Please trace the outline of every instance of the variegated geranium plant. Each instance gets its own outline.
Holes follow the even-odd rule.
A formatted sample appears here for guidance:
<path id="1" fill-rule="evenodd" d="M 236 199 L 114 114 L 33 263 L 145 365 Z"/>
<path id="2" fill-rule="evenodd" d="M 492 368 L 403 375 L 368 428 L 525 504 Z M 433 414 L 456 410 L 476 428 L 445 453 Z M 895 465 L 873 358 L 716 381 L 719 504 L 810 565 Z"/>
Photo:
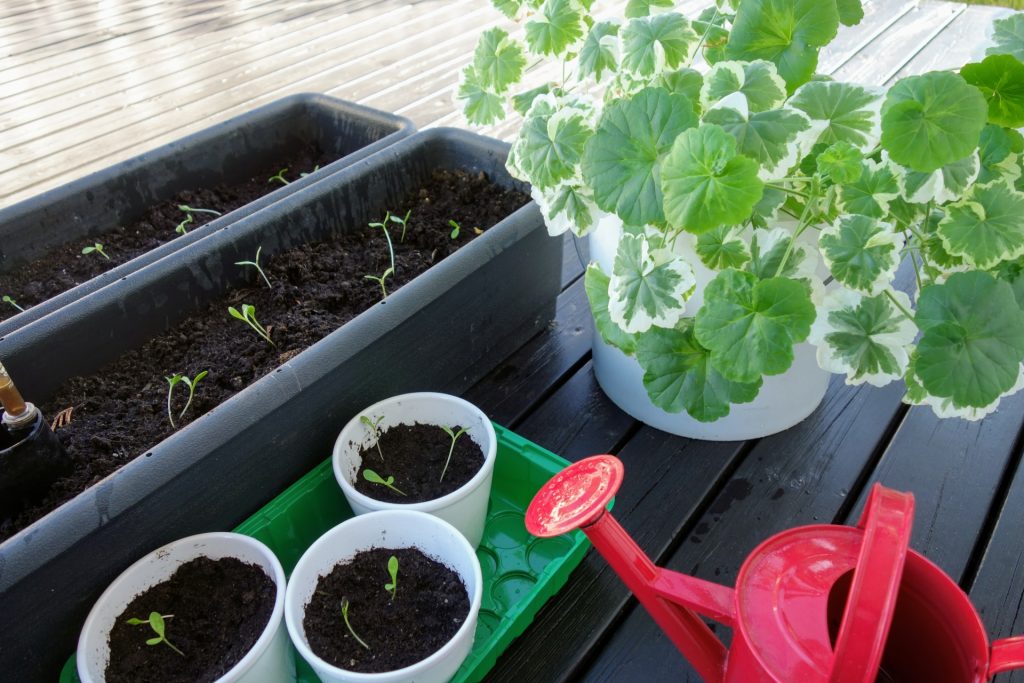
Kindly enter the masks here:
<path id="1" fill-rule="evenodd" d="M 611 273 L 591 264 L 585 282 L 597 327 L 605 340 L 640 361 L 649 398 L 659 407 L 709 422 L 728 414 L 731 404 L 754 400 L 765 376 L 786 372 L 794 360 L 794 346 L 807 340 L 817 347 L 819 365 L 856 383 L 906 382 L 906 402 L 930 405 L 939 415 L 977 419 L 995 409 L 1000 399 L 1024 386 L 1024 183 L 1022 177 L 1024 106 L 1024 13 L 997 21 L 988 57 L 959 69 L 906 77 L 885 89 L 838 82 L 816 73 L 819 50 L 863 15 L 859 0 L 722 0 L 691 19 L 675 11 L 672 0 L 629 0 L 622 18 L 601 19 L 589 0 L 493 0 L 498 9 L 524 26 L 513 33 L 494 27 L 482 35 L 457 92 L 469 122 L 489 125 L 507 116 L 510 107 L 524 117 L 507 161 L 512 174 L 529 182 L 551 233 L 585 234 L 610 219 L 622 230 Z M 562 64 L 555 82 L 533 82 L 529 62 L 546 59 Z M 697 265 L 712 272 L 698 309 L 686 304 L 695 291 Z"/>

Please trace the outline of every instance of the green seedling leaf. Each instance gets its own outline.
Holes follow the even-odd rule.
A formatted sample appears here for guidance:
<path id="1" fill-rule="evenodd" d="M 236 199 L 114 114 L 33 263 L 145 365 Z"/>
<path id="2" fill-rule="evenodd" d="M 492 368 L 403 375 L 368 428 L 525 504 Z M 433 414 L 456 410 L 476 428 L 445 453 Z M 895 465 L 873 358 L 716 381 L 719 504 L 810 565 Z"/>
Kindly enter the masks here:
<path id="1" fill-rule="evenodd" d="M 647 88 L 627 99 L 617 100 L 606 107 L 592 137 L 587 141 L 582 161 L 583 178 L 593 190 L 596 203 L 604 211 L 616 213 L 625 223 L 632 225 L 659 224 L 664 222 L 662 189 L 659 180 L 665 158 L 680 133 L 696 125 L 697 118 L 690 104 L 684 97 L 671 94 L 663 88 Z"/>
<path id="2" fill-rule="evenodd" d="M 289 168 L 282 168 L 278 173 L 268 178 L 268 183 L 272 183 L 275 181 L 279 182 L 283 185 L 287 185 L 291 183 L 283 175 L 288 172 Z"/>
<path id="3" fill-rule="evenodd" d="M 109 260 L 110 257 L 104 252 L 103 244 L 97 242 L 90 246 L 83 248 L 81 252 L 84 256 L 92 253 L 98 253 L 106 259 Z"/>
<path id="4" fill-rule="evenodd" d="M 397 557 L 392 555 L 389 558 L 387 565 L 388 572 L 391 579 L 390 583 L 385 584 L 385 589 L 391 592 L 391 600 L 394 601 L 397 591 L 397 583 L 399 564 Z"/>
<path id="5" fill-rule="evenodd" d="M 696 279 L 690 266 L 668 249 L 652 248 L 645 236 L 623 234 L 619 241 L 609 285 L 609 313 L 611 321 L 628 333 L 644 332 L 652 326 L 673 327 L 685 311 L 685 301 L 696 286 Z"/>
<path id="6" fill-rule="evenodd" d="M 380 445 L 381 433 L 379 427 L 384 418 L 383 414 L 374 420 L 365 415 L 361 415 L 359 419 L 361 423 L 367 426 L 374 438 L 375 444 L 382 462 L 386 462 L 385 461 Z"/>
<path id="7" fill-rule="evenodd" d="M 469 123 L 479 125 L 489 125 L 501 120 L 505 117 L 504 102 L 502 97 L 485 86 L 473 67 L 469 65 L 463 70 L 455 99 L 463 103 L 463 113 Z"/>
<path id="8" fill-rule="evenodd" d="M 698 128 L 686 130 L 677 138 L 662 165 L 661 174 L 661 187 L 664 194 L 664 213 L 669 224 L 697 234 L 719 227 L 740 224 L 749 217 L 754 205 L 761 197 L 763 184 L 758 177 L 757 162 L 736 153 L 736 140 L 718 125 L 704 124 Z"/>
<path id="9" fill-rule="evenodd" d="M 888 214 L 891 202 L 900 196 L 900 188 L 896 172 L 891 165 L 867 159 L 862 162 L 862 171 L 860 177 L 854 182 L 840 184 L 838 196 L 838 205 L 846 214 L 857 214 L 881 219 Z"/>
<path id="10" fill-rule="evenodd" d="M 500 28 L 492 28 L 482 33 L 475 49 L 473 63 L 473 68 L 481 85 L 498 94 L 506 92 L 510 86 L 520 81 L 527 63 L 524 49 L 519 42 L 510 38 L 508 32 Z"/>
<path id="11" fill-rule="evenodd" d="M 175 232 L 183 235 L 187 233 L 187 226 L 195 221 L 193 217 L 190 213 L 175 227 Z"/>
<path id="12" fill-rule="evenodd" d="M 455 239 L 459 236 L 460 232 L 460 226 L 455 220 L 449 219 L 448 224 L 452 229 L 450 233 L 450 239 Z"/>
<path id="13" fill-rule="evenodd" d="M 760 166 L 758 176 L 766 181 L 784 177 L 800 158 L 803 139 L 811 129 L 810 120 L 797 109 L 777 109 L 748 115 L 736 109 L 724 105 L 705 113 L 704 123 L 718 125 L 736 140 L 738 153 L 758 162 Z"/>
<path id="14" fill-rule="evenodd" d="M 986 54 L 990 55 L 1009 54 L 1024 62 L 1024 13 L 1019 12 L 993 22 L 994 32 L 993 38 L 995 44 L 987 49 Z"/>
<path id="15" fill-rule="evenodd" d="M 904 241 L 902 234 L 895 232 L 890 224 L 864 215 L 842 215 L 830 226 L 820 233 L 819 247 L 834 278 L 849 287 L 872 296 L 881 294 L 889 285 L 899 264 Z"/>
<path id="16" fill-rule="evenodd" d="M 182 205 L 178 205 L 178 209 L 188 214 L 199 213 L 203 213 L 215 216 L 220 216 L 223 214 L 220 212 L 215 210 L 199 208 L 194 208 L 184 204 Z"/>
<path id="17" fill-rule="evenodd" d="M 347 629 L 356 641 L 367 650 L 371 649 L 369 645 L 361 638 L 357 635 L 352 626 L 349 617 L 350 602 L 344 596 L 341 601 L 341 608 L 343 619 Z"/>
<path id="18" fill-rule="evenodd" d="M 2 298 L 2 302 L 8 304 L 13 307 L 19 311 L 24 312 L 25 309 L 20 306 L 12 297 L 8 295 L 4 295 Z"/>
<path id="19" fill-rule="evenodd" d="M 584 284 L 596 328 L 604 341 L 616 347 L 628 355 L 632 355 L 635 349 L 636 337 L 626 332 L 611 320 L 609 312 L 609 300 L 610 278 L 595 264 L 590 264 L 586 270 Z"/>
<path id="20" fill-rule="evenodd" d="M 1014 189 L 1006 179 L 986 185 L 974 185 L 960 202 L 946 207 L 947 214 L 938 225 L 938 233 L 946 250 L 951 254 L 962 257 L 968 264 L 981 269 L 989 269 L 1003 261 L 1013 260 L 1024 254 L 1024 194 Z"/>
<path id="21" fill-rule="evenodd" d="M 539 14 L 525 24 L 525 32 L 527 44 L 532 52 L 543 55 L 559 55 L 566 51 L 570 46 L 582 37 L 584 28 L 583 14 L 572 0 L 546 0 L 541 7 Z"/>
<path id="22" fill-rule="evenodd" d="M 881 111 L 882 119 L 882 144 L 893 160 L 914 170 L 928 173 L 971 154 L 976 147 L 987 118 L 988 106 L 980 91 L 966 82 L 961 76 L 948 72 L 931 72 L 923 75 L 907 77 L 899 81 L 889 90 Z"/>
<path id="23" fill-rule="evenodd" d="M 409 220 L 411 213 L 411 209 L 406 212 L 405 217 L 400 217 L 396 215 L 390 214 L 391 213 L 386 211 L 385 224 L 389 221 L 402 226 L 402 232 L 400 236 L 400 242 L 403 243 L 405 238 Z M 377 227 L 381 227 L 379 224 L 370 224 Z M 392 257 L 392 267 L 394 267 L 393 256 Z"/>
<path id="24" fill-rule="evenodd" d="M 318 163 L 317 165 L 315 165 L 313 170 L 309 172 L 304 172 L 300 173 L 300 177 L 306 177 L 320 170 L 320 167 Z"/>
<path id="25" fill-rule="evenodd" d="M 988 104 L 988 122 L 1012 128 L 1024 126 L 1024 64 L 1016 57 L 1007 54 L 987 56 L 981 63 L 966 64 L 959 72 L 966 82 L 978 88 L 984 96 Z"/>
<path id="26" fill-rule="evenodd" d="M 273 346 L 277 345 L 271 340 L 269 332 L 257 319 L 255 315 L 255 306 L 248 304 L 242 304 L 241 312 L 234 307 L 229 307 L 228 311 L 231 316 L 244 322 L 262 338 Z"/>
<path id="27" fill-rule="evenodd" d="M 997 280 L 988 272 L 953 273 L 944 283 L 928 285 L 921 290 L 915 320 L 923 334 L 918 344 L 915 371 L 923 387 L 932 396 L 951 399 L 955 408 L 982 408 L 994 402 L 1017 383 L 1024 354 L 1024 314 L 1017 303 L 1011 284 Z"/>
<path id="28" fill-rule="evenodd" d="M 749 383 L 734 382 L 723 377 L 713 365 L 710 352 L 698 343 L 690 325 L 678 329 L 653 328 L 640 336 L 637 345 L 637 358 L 644 371 L 643 383 L 652 402 L 667 412 L 677 412 L 684 410 L 695 419 L 704 422 L 716 420 L 729 414 L 731 404 L 751 402 L 757 395 L 762 383 L 761 378 Z"/>
<path id="29" fill-rule="evenodd" d="M 736 228 L 720 227 L 701 234 L 697 237 L 695 250 L 702 263 L 707 267 L 714 270 L 723 270 L 729 268 L 742 269 L 751 259 L 750 247 L 739 236 L 739 232 Z"/>
<path id="30" fill-rule="evenodd" d="M 395 476 L 389 476 L 386 480 L 374 471 L 369 469 L 364 469 L 363 474 L 365 480 L 376 484 L 383 485 L 401 495 L 406 495 L 405 493 L 393 485 L 395 480 Z"/>
<path id="31" fill-rule="evenodd" d="M 589 77 L 593 78 L 598 82 L 602 82 L 603 77 L 607 75 L 614 75 L 618 68 L 619 58 L 621 51 L 621 43 L 618 36 L 619 32 L 619 24 L 609 21 L 603 21 L 595 24 L 590 30 L 581 48 L 578 61 L 579 69 L 578 78 L 582 80 Z"/>
<path id="32" fill-rule="evenodd" d="M 881 119 L 880 112 L 883 102 L 883 93 L 865 87 L 832 81 L 812 81 L 802 86 L 789 101 L 788 105 L 804 112 L 810 119 L 813 125 L 821 130 L 817 141 L 829 145 L 839 142 L 848 142 L 863 152 L 873 151 L 881 138 Z"/>
<path id="33" fill-rule="evenodd" d="M 810 299 L 810 289 L 805 283 L 780 277 L 759 280 L 752 274 L 730 269 L 720 272 L 707 286 L 704 293 L 704 303 L 696 318 L 695 332 L 697 341 L 711 352 L 711 363 L 726 379 L 746 383 L 756 382 L 764 375 L 780 374 L 790 367 L 794 359 L 793 346 L 807 337 L 815 315 L 815 308 Z"/>
<path id="34" fill-rule="evenodd" d="M 679 68 L 689 59 L 691 49 L 695 47 L 700 37 L 694 32 L 686 18 L 676 13 L 665 13 L 647 17 L 638 17 L 630 20 L 622 30 L 622 68 L 638 76 L 649 78 L 663 71 Z"/>
<path id="35" fill-rule="evenodd" d="M 166 638 L 165 631 L 165 619 L 170 619 L 174 615 L 162 615 L 157 612 L 151 612 L 147 620 L 143 620 L 136 618 L 131 618 L 125 621 L 130 625 L 139 625 L 148 624 L 157 637 L 150 638 L 145 641 L 147 645 L 152 646 L 163 643 L 182 656 L 185 654 L 175 646 Z"/>
<path id="36" fill-rule="evenodd" d="M 446 462 L 441 474 L 439 481 L 442 481 L 450 462 L 455 445 L 460 437 L 467 432 L 467 428 L 460 428 L 456 433 L 452 428 L 442 425 L 441 428 L 450 437 L 451 441 L 449 452 L 447 456 Z"/>
<path id="37" fill-rule="evenodd" d="M 273 289 L 273 288 L 267 276 L 260 265 L 260 258 L 262 246 L 257 249 L 255 260 L 251 261 L 247 261 L 235 262 L 235 265 L 242 266 L 250 266 L 255 268 L 269 289 Z"/>
<path id="38" fill-rule="evenodd" d="M 706 111 L 719 101 L 734 93 L 741 93 L 747 102 L 748 110 L 755 113 L 763 112 L 780 107 L 787 97 L 786 85 L 773 63 L 763 60 L 757 60 L 752 62 L 722 61 L 715 64 L 704 78 L 700 94 L 700 106 Z"/>
<path id="39" fill-rule="evenodd" d="M 835 2 L 818 0 L 743 0 L 742 12 L 738 12 L 726 48 L 726 55 L 731 59 L 745 61 L 763 59 L 774 62 L 790 93 L 809 80 L 816 69 L 819 49 L 827 44 L 837 35 L 839 16 Z"/>

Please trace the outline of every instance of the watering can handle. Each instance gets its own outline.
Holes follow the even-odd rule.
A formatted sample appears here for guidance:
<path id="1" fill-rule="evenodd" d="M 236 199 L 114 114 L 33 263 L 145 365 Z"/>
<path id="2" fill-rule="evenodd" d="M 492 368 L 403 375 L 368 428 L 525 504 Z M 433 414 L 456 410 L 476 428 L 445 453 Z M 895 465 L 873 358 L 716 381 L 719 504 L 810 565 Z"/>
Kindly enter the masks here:
<path id="1" fill-rule="evenodd" d="M 1024 668 L 1024 636 L 1017 636 L 996 641 L 992 644 L 988 674 L 989 678 L 999 673 Z"/>
<path id="2" fill-rule="evenodd" d="M 912 494 L 894 491 L 875 483 L 858 526 L 865 531 L 837 640 L 829 683 L 871 683 L 876 679 L 894 610 L 910 539 L 914 502 Z"/>

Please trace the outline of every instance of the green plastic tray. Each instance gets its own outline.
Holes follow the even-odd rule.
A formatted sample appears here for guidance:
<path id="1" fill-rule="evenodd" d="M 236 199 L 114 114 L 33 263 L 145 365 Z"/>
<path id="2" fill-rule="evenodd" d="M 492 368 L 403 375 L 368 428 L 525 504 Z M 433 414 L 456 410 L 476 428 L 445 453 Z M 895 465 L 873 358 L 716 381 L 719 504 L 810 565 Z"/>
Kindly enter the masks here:
<path id="1" fill-rule="evenodd" d="M 524 528 L 524 511 L 535 493 L 550 478 L 570 463 L 499 425 L 494 425 L 499 443 L 487 520 L 482 542 L 477 551 L 484 578 L 483 598 L 473 649 L 452 681 L 470 683 L 481 680 L 509 644 L 524 631 L 542 605 L 564 585 L 572 569 L 580 562 L 590 544 L 580 531 L 556 538 L 540 539 L 532 537 Z M 235 529 L 239 532 L 258 539 L 274 550 L 289 575 L 304 551 L 323 533 L 353 515 L 334 478 L 331 463 L 328 458 Z M 300 657 L 296 656 L 299 683 L 319 683 L 319 679 Z M 61 672 L 60 683 L 78 683 L 73 655 Z"/>

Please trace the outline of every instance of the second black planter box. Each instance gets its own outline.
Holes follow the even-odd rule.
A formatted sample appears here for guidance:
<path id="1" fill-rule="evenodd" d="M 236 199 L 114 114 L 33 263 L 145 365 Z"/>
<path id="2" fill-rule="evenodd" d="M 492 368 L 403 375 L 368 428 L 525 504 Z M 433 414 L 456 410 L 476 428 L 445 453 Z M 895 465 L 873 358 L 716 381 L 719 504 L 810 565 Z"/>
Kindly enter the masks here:
<path id="1" fill-rule="evenodd" d="M 112 246 L 103 235 L 141 220 L 149 209 L 186 191 L 242 183 L 260 168 L 279 163 L 301 149 L 317 149 L 332 162 L 302 177 L 294 168 L 288 185 L 268 181 L 269 193 L 216 219 L 179 237 L 169 228 L 166 241 L 156 248 L 8 318 L 13 309 L 4 303 L 0 323 L 0 336 L 37 319 L 290 194 L 388 146 L 414 132 L 409 120 L 320 94 L 302 94 L 286 97 L 0 211 L 0 273 L 7 273 L 59 246 L 70 244 L 78 246 L 96 241 Z M 18 291 L 0 291 L 18 301 L 21 295 Z M 88 258 L 102 259 L 98 253 Z"/>
<path id="2" fill-rule="evenodd" d="M 137 557 L 164 542 L 198 531 L 231 527 L 325 457 L 340 427 L 360 408 L 388 395 L 426 389 L 459 393 L 551 319 L 560 285 L 561 241 L 548 238 L 537 208 L 530 203 L 345 325 L 77 497 L 0 544 L 0 671 L 18 681 L 54 676 L 88 608 L 109 581 Z M 90 373 L 212 302 L 252 274 L 233 264 L 252 257 L 259 246 L 268 258 L 298 244 L 329 238 L 377 220 L 438 168 L 483 172 L 500 186 L 518 186 L 503 168 L 508 146 L 461 131 L 436 130 L 418 134 L 132 274 L 127 278 L 9 334 L 0 343 L 0 356 L 27 396 L 44 401 L 66 378 Z"/>

